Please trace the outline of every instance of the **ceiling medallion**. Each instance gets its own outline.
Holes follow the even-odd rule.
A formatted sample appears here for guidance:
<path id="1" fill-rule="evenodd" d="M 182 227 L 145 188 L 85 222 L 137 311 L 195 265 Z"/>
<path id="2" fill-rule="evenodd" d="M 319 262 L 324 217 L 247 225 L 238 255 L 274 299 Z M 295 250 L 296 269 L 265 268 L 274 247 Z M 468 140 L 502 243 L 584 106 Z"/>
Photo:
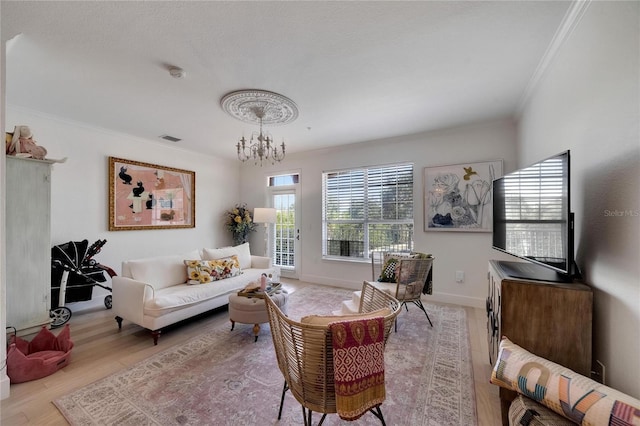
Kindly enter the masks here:
<path id="1" fill-rule="evenodd" d="M 234 118 L 244 122 L 258 124 L 260 121 L 256 114 L 256 110 L 261 110 L 263 114 L 262 120 L 262 124 L 270 126 L 277 125 L 282 125 L 290 123 L 297 119 L 298 115 L 298 109 L 296 104 L 290 99 L 282 95 L 273 92 L 255 89 L 250 89 L 231 92 L 223 96 L 220 102 L 222 109 Z"/>
<path id="2" fill-rule="evenodd" d="M 285 156 L 285 146 L 284 139 L 278 148 L 269 132 L 263 132 L 263 125 L 280 125 L 287 124 L 295 120 L 299 114 L 296 104 L 290 99 L 276 93 L 262 90 L 241 90 L 226 94 L 220 101 L 222 109 L 233 117 L 241 121 L 259 125 L 259 132 L 254 131 L 248 142 L 243 135 L 236 144 L 238 159 L 244 162 L 252 158 L 256 164 L 262 165 L 264 161 L 269 161 L 274 164 L 283 160 Z"/>

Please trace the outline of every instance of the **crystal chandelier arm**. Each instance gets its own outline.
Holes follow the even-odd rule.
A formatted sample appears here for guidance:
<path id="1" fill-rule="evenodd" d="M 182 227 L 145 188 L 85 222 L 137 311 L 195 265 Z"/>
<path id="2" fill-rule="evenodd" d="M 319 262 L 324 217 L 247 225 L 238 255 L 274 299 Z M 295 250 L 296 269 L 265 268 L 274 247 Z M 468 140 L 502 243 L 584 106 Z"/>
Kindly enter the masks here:
<path id="1" fill-rule="evenodd" d="M 246 148 L 246 140 L 243 135 L 239 140 L 236 146 L 237 146 L 237 153 L 238 159 L 244 162 L 250 158 L 251 156 L 251 147 L 249 147 L 249 153 L 247 153 Z"/>
<path id="2" fill-rule="evenodd" d="M 279 152 L 277 146 L 274 145 L 272 155 L 272 159 L 278 162 L 282 161 L 283 158 L 284 160 L 285 154 L 285 147 L 284 140 L 281 145 L 281 149 Z"/>

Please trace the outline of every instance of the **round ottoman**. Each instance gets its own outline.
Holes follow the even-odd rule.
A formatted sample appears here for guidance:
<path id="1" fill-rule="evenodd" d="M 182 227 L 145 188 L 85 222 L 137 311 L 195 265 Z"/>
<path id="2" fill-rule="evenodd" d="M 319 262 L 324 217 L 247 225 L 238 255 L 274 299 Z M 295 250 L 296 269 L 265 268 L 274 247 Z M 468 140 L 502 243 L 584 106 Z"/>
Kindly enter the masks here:
<path id="1" fill-rule="evenodd" d="M 229 297 L 229 305 L 228 310 L 231 323 L 231 330 L 233 330 L 236 322 L 247 324 L 254 324 L 253 330 L 255 337 L 254 342 L 257 341 L 261 323 L 265 323 L 269 322 L 265 302 L 261 297 L 252 297 L 240 296 L 232 293 Z M 277 306 L 286 314 L 288 296 L 287 292 L 283 290 L 282 289 L 270 296 Z"/>

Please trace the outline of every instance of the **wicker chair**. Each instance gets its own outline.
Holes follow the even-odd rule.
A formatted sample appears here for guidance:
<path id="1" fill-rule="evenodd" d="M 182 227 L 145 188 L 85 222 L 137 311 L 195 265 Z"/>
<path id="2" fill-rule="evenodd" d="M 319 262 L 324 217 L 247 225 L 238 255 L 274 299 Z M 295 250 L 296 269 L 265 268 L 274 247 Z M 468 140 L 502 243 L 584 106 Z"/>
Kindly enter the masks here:
<path id="1" fill-rule="evenodd" d="M 281 417 L 285 394 L 288 389 L 301 405 L 305 425 L 311 425 L 313 412 L 323 413 L 319 426 L 324 420 L 326 415 L 337 412 L 334 384 L 332 335 L 327 324 L 333 318 L 345 318 L 343 317 L 320 317 L 328 322 L 324 324 L 300 322 L 288 319 L 270 298 L 265 298 L 273 342 L 279 368 L 285 379 L 278 416 Z M 400 305 L 396 299 L 364 281 L 359 309 L 360 314 L 373 313 L 372 317 L 381 315 L 380 309 L 384 309 L 384 343 L 386 344 L 393 323 L 400 310 Z M 370 411 L 385 424 L 379 405 Z"/>
<path id="2" fill-rule="evenodd" d="M 431 321 L 421 300 L 421 296 L 429 273 L 432 267 L 434 258 L 417 258 L 397 257 L 395 267 L 395 282 L 386 282 L 374 281 L 370 283 L 374 286 L 392 295 L 408 310 L 407 303 L 412 302 L 424 312 L 430 325 L 433 326 Z M 385 266 L 388 260 L 395 256 L 392 254 L 385 254 L 384 259 Z"/>

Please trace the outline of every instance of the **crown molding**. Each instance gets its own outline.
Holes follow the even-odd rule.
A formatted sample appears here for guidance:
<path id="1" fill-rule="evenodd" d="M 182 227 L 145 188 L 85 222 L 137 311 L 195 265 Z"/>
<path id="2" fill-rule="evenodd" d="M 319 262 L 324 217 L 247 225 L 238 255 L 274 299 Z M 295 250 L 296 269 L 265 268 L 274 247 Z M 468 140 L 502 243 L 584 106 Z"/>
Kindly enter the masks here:
<path id="1" fill-rule="evenodd" d="M 575 0 L 571 5 L 564 17 L 554 36 L 527 85 L 519 102 L 517 108 L 517 115 L 521 114 L 532 94 L 537 87 L 540 81 L 549 68 L 556 55 L 560 48 L 572 33 L 579 23 L 590 4 L 592 0 Z"/>

